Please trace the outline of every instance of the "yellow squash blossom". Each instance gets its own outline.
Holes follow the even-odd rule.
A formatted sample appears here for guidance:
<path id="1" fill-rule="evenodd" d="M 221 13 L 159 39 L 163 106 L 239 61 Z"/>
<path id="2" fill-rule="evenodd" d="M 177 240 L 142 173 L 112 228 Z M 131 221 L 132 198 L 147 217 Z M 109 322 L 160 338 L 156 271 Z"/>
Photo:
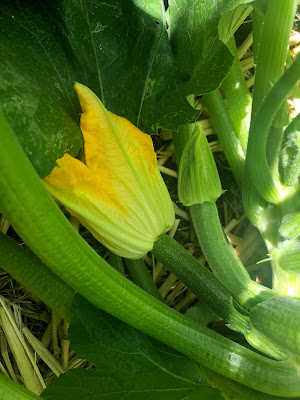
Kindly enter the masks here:
<path id="1" fill-rule="evenodd" d="M 151 137 L 142 132 L 127 120 L 108 111 L 94 93 L 84 85 L 76 83 L 75 86 L 83 112 L 80 123 L 84 139 L 85 163 L 67 154 L 57 160 L 57 165 L 44 180 L 49 192 L 73 215 L 102 243 L 109 249 L 121 256 L 134 259 L 139 258 L 152 249 L 154 242 L 159 235 L 170 229 L 174 221 L 174 211 L 168 191 L 159 172 Z"/>

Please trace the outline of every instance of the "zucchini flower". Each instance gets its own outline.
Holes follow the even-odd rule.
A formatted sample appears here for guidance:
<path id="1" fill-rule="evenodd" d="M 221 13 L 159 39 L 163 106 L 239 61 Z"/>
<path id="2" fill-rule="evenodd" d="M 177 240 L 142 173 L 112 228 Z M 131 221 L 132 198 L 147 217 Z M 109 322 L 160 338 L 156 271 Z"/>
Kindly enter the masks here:
<path id="1" fill-rule="evenodd" d="M 189 206 L 206 202 L 210 202 L 214 203 L 223 193 L 217 168 L 204 132 L 199 125 L 196 125 L 193 134 L 186 144 L 181 157 L 178 178 L 178 195 L 180 200 L 184 205 Z"/>
<path id="2" fill-rule="evenodd" d="M 158 169 L 156 157 L 150 136 L 142 132 L 127 120 L 112 113 L 106 109 L 96 95 L 88 88 L 76 82 L 75 86 L 83 112 L 80 122 L 80 126 L 84 139 L 84 147 L 85 163 L 67 154 L 57 160 L 57 165 L 44 180 L 46 187 L 55 198 L 92 233 L 94 237 L 115 253 L 123 257 L 134 259 L 140 258 L 153 248 L 153 244 L 159 235 L 169 230 L 174 222 L 174 209 L 167 189 Z"/>

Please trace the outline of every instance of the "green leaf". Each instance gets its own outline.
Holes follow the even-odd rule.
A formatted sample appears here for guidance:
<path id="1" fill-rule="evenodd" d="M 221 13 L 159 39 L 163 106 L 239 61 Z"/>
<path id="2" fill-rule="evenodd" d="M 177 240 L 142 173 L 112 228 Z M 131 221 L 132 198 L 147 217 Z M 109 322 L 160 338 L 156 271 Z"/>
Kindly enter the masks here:
<path id="1" fill-rule="evenodd" d="M 218 29 L 219 33 L 220 40 L 226 44 L 243 22 L 250 13 L 254 7 L 247 5 L 242 4 L 237 7 L 229 12 L 222 15 L 220 20 Z"/>
<path id="2" fill-rule="evenodd" d="M 86 358 L 97 367 L 92 371 L 72 370 L 63 375 L 50 387 L 43 393 L 42 397 L 49 400 L 69 399 L 76 400 L 89 398 L 94 400 L 103 399 L 110 400 L 114 399 L 118 400 L 124 397 L 129 400 L 142 400 L 146 399 L 161 400 L 194 400 L 198 399 L 213 400 L 221 400 L 221 393 L 207 385 L 202 373 L 198 364 L 172 349 L 132 328 L 93 306 L 83 298 L 77 297 L 75 316 L 71 325 L 70 336 L 72 348 L 80 358 Z"/>
<path id="3" fill-rule="evenodd" d="M 82 137 L 76 122 L 79 110 L 76 94 L 73 88 L 73 73 L 63 50 L 52 35 L 47 19 L 33 2 L 26 0 L 22 2 L 4 0 L 1 4 L 0 17 L 1 21 L 0 40 L 0 106 L 9 124 L 41 177 L 47 175 L 55 165 L 55 160 L 67 152 L 75 156 L 82 144 Z"/>
<path id="4" fill-rule="evenodd" d="M 218 24 L 222 13 L 228 13 L 239 5 L 249 2 L 244 0 L 218 0 L 214 1 L 208 0 L 169 0 L 170 11 L 169 24 L 169 32 L 171 43 L 177 64 L 181 70 L 189 75 L 189 93 L 202 94 L 208 93 L 218 88 L 221 82 L 225 77 L 232 63 L 233 58 L 229 50 L 218 38 Z"/>
<path id="5" fill-rule="evenodd" d="M 186 99 L 186 91 L 183 91 L 181 85 L 187 81 L 188 76 L 178 71 L 171 49 L 164 19 L 164 11 L 160 0 L 145 1 L 141 0 L 114 0 L 107 2 L 88 0 L 81 1 L 66 0 L 59 2 L 60 6 L 57 13 L 60 17 L 59 28 L 69 43 L 80 65 L 81 70 L 77 80 L 94 90 L 109 110 L 128 119 L 135 125 L 147 133 L 155 132 L 159 126 L 164 128 L 177 130 L 180 125 L 195 121 L 199 113 L 190 106 Z"/>
<path id="6" fill-rule="evenodd" d="M 232 0 L 228 3 L 219 0 L 216 7 L 206 0 L 205 6 L 186 13 L 188 24 L 198 24 L 199 29 L 193 30 L 190 40 L 186 44 L 184 27 L 178 15 L 178 11 L 186 11 L 192 3 L 186 0 L 176 10 L 175 1 L 171 1 L 171 30 L 169 39 L 165 13 L 160 0 L 114 0 L 107 2 L 96 0 L 46 0 L 37 5 L 33 0 L 25 0 L 21 2 L 5 0 L 1 3 L 0 61 L 0 106 L 5 116 L 40 176 L 44 177 L 53 169 L 55 160 L 67 152 L 75 157 L 82 145 L 82 137 L 77 125 L 80 109 L 73 86 L 75 80 L 87 85 L 100 96 L 109 110 L 128 119 L 144 131 L 150 133 L 156 132 L 158 128 L 176 130 L 181 126 L 195 121 L 199 113 L 189 103 L 186 98 L 190 94 L 206 93 L 218 87 L 231 65 L 232 57 L 227 48 L 217 38 L 217 25 L 222 11 L 230 11 L 234 6 L 244 2 L 240 0 Z"/>

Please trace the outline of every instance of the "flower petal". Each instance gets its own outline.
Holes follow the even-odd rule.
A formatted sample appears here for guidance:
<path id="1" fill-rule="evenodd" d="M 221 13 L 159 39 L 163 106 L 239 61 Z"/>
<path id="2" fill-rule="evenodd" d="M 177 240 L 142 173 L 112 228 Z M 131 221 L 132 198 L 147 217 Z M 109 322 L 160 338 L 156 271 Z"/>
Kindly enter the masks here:
<path id="1" fill-rule="evenodd" d="M 67 154 L 65 154 L 61 159 L 57 160 L 58 167 L 54 168 L 50 175 L 43 180 L 49 191 L 58 201 L 62 203 L 71 214 L 77 217 L 82 224 L 102 243 L 117 253 L 125 257 L 132 256 L 136 253 L 135 259 L 140 257 L 153 248 L 154 235 L 145 233 L 144 224 L 133 215 L 128 214 L 125 207 L 115 198 L 108 196 L 102 186 L 102 181 L 89 170 L 85 164 Z"/>
<path id="2" fill-rule="evenodd" d="M 81 118 L 81 128 L 84 138 L 85 164 L 67 154 L 57 161 L 58 165 L 44 181 L 51 194 L 59 201 L 101 242 L 117 254 L 129 258 L 140 258 L 153 247 L 154 242 L 160 234 L 167 231 L 172 225 L 174 221 L 174 211 L 169 194 L 158 169 L 151 138 L 132 125 L 130 122 L 107 111 L 94 93 L 83 85 L 76 83 L 75 85 L 83 111 Z"/>
<path id="3" fill-rule="evenodd" d="M 80 125 L 84 138 L 85 159 L 87 167 L 96 174 L 100 174 L 106 183 L 105 189 L 107 193 L 116 192 L 130 210 L 137 212 L 141 215 L 148 215 L 146 225 L 158 235 L 169 228 L 174 221 L 174 213 L 170 198 L 157 166 L 156 158 L 151 137 L 141 131 L 127 120 L 108 111 L 94 93 L 84 85 L 76 83 L 75 86 L 83 112 Z"/>

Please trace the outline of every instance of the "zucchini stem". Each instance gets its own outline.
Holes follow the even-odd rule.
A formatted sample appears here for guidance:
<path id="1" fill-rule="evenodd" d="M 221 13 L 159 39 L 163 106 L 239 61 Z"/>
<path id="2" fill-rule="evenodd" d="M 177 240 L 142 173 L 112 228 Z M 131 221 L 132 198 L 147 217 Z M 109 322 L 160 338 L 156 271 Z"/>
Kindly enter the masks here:
<path id="1" fill-rule="evenodd" d="M 217 209 L 215 204 L 210 202 L 206 202 L 202 204 L 197 204 L 190 207 L 190 211 L 193 223 L 199 243 L 206 258 L 211 268 L 215 274 L 220 280 L 230 291 L 240 303 L 247 308 L 251 308 L 262 301 L 266 300 L 277 295 L 273 291 L 251 280 L 250 276 L 236 254 L 233 248 L 226 238 L 221 226 L 218 215 Z"/>

